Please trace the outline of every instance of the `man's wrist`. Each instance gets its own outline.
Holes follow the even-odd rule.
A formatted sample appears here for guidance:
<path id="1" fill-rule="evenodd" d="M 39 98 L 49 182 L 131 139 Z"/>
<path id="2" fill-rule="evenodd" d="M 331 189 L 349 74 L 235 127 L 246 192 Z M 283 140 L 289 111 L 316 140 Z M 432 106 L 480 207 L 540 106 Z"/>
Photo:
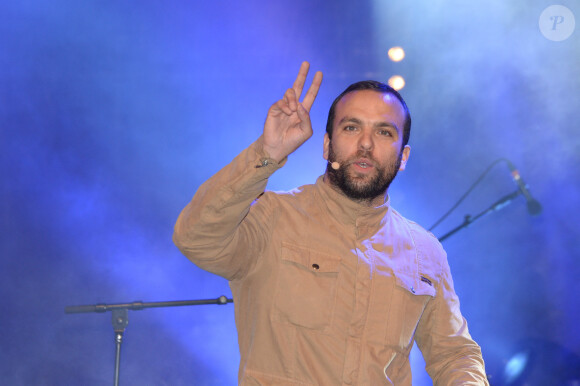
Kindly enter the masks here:
<path id="1" fill-rule="evenodd" d="M 264 144 L 264 139 L 262 135 L 258 140 L 257 146 L 257 150 L 261 157 L 265 159 L 269 159 L 274 161 L 277 163 L 281 163 L 284 159 L 288 158 L 286 156 L 282 156 L 279 154 L 274 150 L 269 148 Z"/>
<path id="2" fill-rule="evenodd" d="M 265 147 L 263 143 L 263 137 L 261 136 L 256 143 L 256 151 L 259 158 L 258 162 L 255 166 L 255 168 L 259 168 L 266 167 L 272 165 L 278 168 L 284 165 L 287 160 L 287 157 L 283 157 L 279 159 L 271 154 Z"/>

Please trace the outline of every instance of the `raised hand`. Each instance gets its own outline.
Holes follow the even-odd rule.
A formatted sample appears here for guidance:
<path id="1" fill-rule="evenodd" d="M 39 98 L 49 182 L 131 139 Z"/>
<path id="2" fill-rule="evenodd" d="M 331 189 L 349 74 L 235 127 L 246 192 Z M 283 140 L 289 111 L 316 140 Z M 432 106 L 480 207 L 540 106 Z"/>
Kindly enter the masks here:
<path id="1" fill-rule="evenodd" d="M 316 97 L 322 81 L 322 74 L 320 71 L 316 73 L 311 84 L 302 101 L 303 102 L 299 102 L 310 66 L 308 62 L 303 62 L 301 66 L 297 77 L 292 87 L 286 91 L 282 99 L 273 104 L 269 110 L 264 127 L 263 138 L 263 149 L 271 158 L 279 162 L 293 152 L 312 136 L 313 132 L 309 112 Z"/>

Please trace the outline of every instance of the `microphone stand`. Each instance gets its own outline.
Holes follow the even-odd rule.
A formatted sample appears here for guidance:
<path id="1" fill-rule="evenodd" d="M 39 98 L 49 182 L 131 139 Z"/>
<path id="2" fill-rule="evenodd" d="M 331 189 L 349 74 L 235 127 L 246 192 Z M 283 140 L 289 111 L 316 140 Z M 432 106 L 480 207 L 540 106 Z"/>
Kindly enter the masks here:
<path id="1" fill-rule="evenodd" d="M 145 303 L 141 301 L 136 301 L 131 303 L 109 304 L 82 305 L 78 306 L 65 306 L 65 314 L 80 313 L 88 313 L 92 312 L 101 313 L 108 311 L 112 311 L 112 324 L 114 329 L 116 349 L 115 355 L 114 386 L 119 386 L 120 357 L 122 340 L 124 332 L 128 324 L 128 310 L 141 310 L 147 308 L 170 307 L 196 305 L 207 305 L 212 304 L 223 305 L 229 303 L 233 303 L 233 299 L 228 298 L 223 295 L 216 299 L 210 299 L 182 301 L 150 302 Z"/>
<path id="2" fill-rule="evenodd" d="M 463 223 L 450 231 L 437 239 L 441 242 L 454 234 L 460 230 L 467 227 L 480 218 L 492 212 L 502 209 L 506 206 L 510 204 L 512 200 L 523 192 L 519 189 L 514 192 L 510 194 L 505 196 L 493 204 L 488 208 L 475 216 L 466 215 Z"/>

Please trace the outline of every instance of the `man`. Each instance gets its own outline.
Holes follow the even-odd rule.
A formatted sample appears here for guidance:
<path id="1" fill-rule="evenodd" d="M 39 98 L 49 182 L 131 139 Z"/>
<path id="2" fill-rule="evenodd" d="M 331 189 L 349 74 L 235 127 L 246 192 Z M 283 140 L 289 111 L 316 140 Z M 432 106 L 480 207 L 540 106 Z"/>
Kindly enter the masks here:
<path id="1" fill-rule="evenodd" d="M 390 207 L 386 190 L 398 171 L 404 169 L 409 157 L 410 116 L 404 101 L 396 91 L 378 82 L 360 82 L 353 85 L 337 98 L 331 108 L 322 152 L 328 163 L 325 174 L 315 182 L 286 193 L 264 192 L 268 177 L 284 164 L 287 157 L 313 134 L 309 114 L 322 80 L 322 74 L 317 72 L 303 100 L 299 102 L 309 67 L 305 61 L 294 84 L 269 110 L 261 137 L 203 185 L 180 215 L 175 228 L 174 240 L 184 254 L 198 266 L 228 279 L 233 293 L 241 359 L 238 382 L 243 385 L 342 385 L 380 384 L 411 385 L 411 375 L 408 357 L 415 339 L 424 356 L 429 374 L 437 385 L 487 385 L 480 348 L 470 337 L 454 291 L 445 253 L 433 235 L 403 217 Z"/>

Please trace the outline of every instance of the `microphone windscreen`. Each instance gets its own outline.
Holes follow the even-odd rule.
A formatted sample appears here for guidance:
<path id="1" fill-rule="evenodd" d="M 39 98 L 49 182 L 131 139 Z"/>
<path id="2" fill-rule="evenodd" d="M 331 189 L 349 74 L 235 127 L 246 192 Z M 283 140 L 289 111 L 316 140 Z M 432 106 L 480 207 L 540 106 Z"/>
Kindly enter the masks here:
<path id="1" fill-rule="evenodd" d="M 335 161 L 331 163 L 331 167 L 335 170 L 338 170 L 340 168 L 340 164 L 337 162 Z"/>
<path id="2" fill-rule="evenodd" d="M 533 199 L 527 201 L 527 209 L 530 214 L 536 216 L 534 215 L 539 215 L 542 211 L 542 206 L 537 200 Z"/>

